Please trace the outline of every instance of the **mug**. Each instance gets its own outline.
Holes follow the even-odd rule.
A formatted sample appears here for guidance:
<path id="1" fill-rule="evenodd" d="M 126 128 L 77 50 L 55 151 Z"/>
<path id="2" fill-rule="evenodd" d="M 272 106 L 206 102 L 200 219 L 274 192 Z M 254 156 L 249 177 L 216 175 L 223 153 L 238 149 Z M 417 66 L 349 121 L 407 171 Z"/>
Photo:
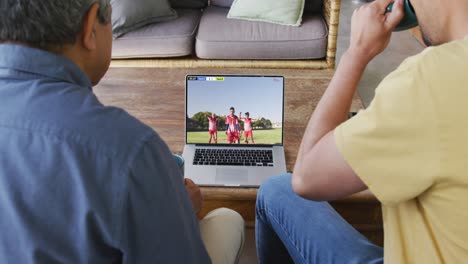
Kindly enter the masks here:
<path id="1" fill-rule="evenodd" d="M 180 155 L 173 153 L 173 157 L 174 157 L 181 172 L 182 176 L 184 176 L 184 162 L 185 164 L 184 158 Z"/>
<path id="2" fill-rule="evenodd" d="M 419 24 L 418 23 L 416 15 L 414 10 L 409 0 L 404 0 L 404 16 L 403 18 L 393 31 L 400 31 L 415 27 Z M 391 4 L 387 6 L 386 13 L 391 12 L 393 7 L 394 2 L 393 4 L 392 2 Z"/>

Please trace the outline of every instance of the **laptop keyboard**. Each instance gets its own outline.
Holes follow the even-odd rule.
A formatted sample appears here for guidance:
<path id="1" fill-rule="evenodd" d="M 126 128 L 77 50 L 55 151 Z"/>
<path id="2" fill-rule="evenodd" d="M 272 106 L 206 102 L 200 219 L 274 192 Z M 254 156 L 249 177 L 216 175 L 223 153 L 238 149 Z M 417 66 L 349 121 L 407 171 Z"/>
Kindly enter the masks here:
<path id="1" fill-rule="evenodd" d="M 239 166 L 273 166 L 273 155 L 272 150 L 243 149 L 213 149 L 196 149 L 193 162 L 193 165 L 216 165 Z"/>

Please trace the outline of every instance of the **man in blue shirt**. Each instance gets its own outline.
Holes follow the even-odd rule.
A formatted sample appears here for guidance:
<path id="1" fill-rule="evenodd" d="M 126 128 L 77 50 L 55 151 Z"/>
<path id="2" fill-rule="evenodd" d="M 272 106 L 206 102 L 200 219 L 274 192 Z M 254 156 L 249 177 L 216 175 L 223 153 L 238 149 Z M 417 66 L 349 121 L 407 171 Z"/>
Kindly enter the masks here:
<path id="1" fill-rule="evenodd" d="M 112 41 L 112 30 L 110 20 L 111 7 L 108 0 L 87 0 L 75 1 L 55 0 L 45 1 L 19 0 L 0 2 L 0 234 L 0 263 L 210 263 L 210 256 L 214 262 L 235 262 L 242 247 L 243 240 L 243 222 L 238 214 L 226 209 L 214 212 L 199 223 L 195 214 L 201 210 L 202 202 L 199 188 L 189 180 L 184 187 L 181 173 L 167 146 L 154 131 L 121 109 L 102 106 L 90 88 L 98 83 L 109 67 Z M 220 221 L 226 228 L 228 234 L 220 232 Z M 209 232 L 211 226 L 219 235 Z"/>

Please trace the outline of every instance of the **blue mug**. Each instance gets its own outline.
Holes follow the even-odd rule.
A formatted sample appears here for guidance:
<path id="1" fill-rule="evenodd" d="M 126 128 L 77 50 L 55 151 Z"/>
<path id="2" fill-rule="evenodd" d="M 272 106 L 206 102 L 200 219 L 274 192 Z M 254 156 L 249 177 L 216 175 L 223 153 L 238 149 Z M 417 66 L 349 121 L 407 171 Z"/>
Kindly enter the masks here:
<path id="1" fill-rule="evenodd" d="M 404 0 L 404 16 L 403 18 L 393 31 L 400 31 L 415 27 L 418 25 L 416 14 L 409 0 Z M 386 13 L 393 11 L 392 10 L 394 2 L 387 6 Z"/>

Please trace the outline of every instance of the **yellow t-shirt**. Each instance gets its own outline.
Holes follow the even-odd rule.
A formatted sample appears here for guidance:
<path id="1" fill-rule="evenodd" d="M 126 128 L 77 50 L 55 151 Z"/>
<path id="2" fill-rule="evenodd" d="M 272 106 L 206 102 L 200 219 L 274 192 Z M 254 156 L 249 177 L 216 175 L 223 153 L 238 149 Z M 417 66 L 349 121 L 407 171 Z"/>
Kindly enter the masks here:
<path id="1" fill-rule="evenodd" d="M 462 40 L 427 49 L 420 54 L 408 59 L 395 71 L 386 77 L 376 90 L 374 99 L 369 107 L 338 127 L 334 133 L 337 146 L 347 162 L 382 203 L 384 226 L 384 263 L 468 263 L 468 38 Z"/>

